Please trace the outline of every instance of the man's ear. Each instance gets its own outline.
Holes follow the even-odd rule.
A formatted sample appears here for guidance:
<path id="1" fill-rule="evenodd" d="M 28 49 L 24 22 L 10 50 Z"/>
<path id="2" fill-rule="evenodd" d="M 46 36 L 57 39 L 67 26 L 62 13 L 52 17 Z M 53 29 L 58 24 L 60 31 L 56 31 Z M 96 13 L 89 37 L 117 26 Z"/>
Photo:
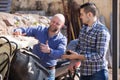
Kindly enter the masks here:
<path id="1" fill-rule="evenodd" d="M 93 15 L 90 11 L 89 14 L 90 17 L 93 16 Z"/>
<path id="2" fill-rule="evenodd" d="M 66 26 L 64 25 L 62 25 L 62 28 Z"/>
<path id="3" fill-rule="evenodd" d="M 67 26 L 65 25 L 63 25 L 61 29 L 67 29 Z"/>
<path id="4" fill-rule="evenodd" d="M 89 12 L 88 11 L 87 16 L 91 17 L 91 12 Z"/>
<path id="5" fill-rule="evenodd" d="M 65 27 L 64 23 L 61 28 L 64 28 Z"/>

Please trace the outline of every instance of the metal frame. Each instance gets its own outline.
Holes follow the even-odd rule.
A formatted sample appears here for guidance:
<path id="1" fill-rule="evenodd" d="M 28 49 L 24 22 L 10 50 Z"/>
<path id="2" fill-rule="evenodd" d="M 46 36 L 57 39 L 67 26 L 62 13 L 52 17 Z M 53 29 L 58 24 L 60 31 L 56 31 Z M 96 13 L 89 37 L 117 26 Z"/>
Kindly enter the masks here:
<path id="1" fill-rule="evenodd" d="M 112 54 L 113 58 L 113 64 L 112 71 L 113 69 L 112 74 L 112 80 L 119 80 L 119 53 L 120 55 L 119 51 L 120 53 L 119 48 L 119 32 L 120 34 L 119 29 L 120 25 L 119 24 L 119 13 L 120 15 L 119 8 L 119 0 L 112 0 L 112 2 L 113 6 L 112 4 L 113 9 L 112 7 L 113 11 L 113 23 L 112 21 L 113 25 L 113 29 L 112 30 L 113 34 L 112 39 L 113 47 L 112 45 L 113 52 L 113 56 Z"/>

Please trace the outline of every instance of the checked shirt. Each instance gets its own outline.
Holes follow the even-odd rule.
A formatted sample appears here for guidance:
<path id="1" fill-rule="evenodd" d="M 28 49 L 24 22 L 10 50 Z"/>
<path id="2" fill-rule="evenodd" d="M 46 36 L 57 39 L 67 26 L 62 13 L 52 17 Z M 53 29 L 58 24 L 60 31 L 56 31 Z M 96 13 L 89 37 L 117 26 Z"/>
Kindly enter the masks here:
<path id="1" fill-rule="evenodd" d="M 91 75 L 102 69 L 107 69 L 107 61 L 105 57 L 107 52 L 108 46 L 109 48 L 110 35 L 108 29 L 105 27 L 107 26 L 105 26 L 98 21 L 96 21 L 91 28 L 91 29 L 88 30 L 88 26 L 83 26 L 81 30 L 80 29 L 79 38 L 79 48 L 78 46 L 79 53 L 85 55 L 86 59 L 87 60 L 81 61 L 81 68 L 80 66 L 81 75 L 87 75 L 85 76 Z"/>

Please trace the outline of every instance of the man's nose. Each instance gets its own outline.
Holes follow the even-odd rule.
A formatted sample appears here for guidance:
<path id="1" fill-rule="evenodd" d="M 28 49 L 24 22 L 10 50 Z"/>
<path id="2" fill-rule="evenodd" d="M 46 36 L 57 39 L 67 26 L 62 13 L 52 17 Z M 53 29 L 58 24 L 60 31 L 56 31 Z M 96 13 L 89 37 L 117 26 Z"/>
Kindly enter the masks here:
<path id="1" fill-rule="evenodd" d="M 54 23 L 53 21 L 53 25 L 56 25 L 55 21 Z"/>
<path id="2" fill-rule="evenodd" d="M 81 19 L 81 16 L 78 17 Z"/>
<path id="3" fill-rule="evenodd" d="M 82 18 L 80 14 L 79 18 L 81 19 Z"/>
<path id="4" fill-rule="evenodd" d="M 79 18 L 81 19 L 80 15 Z"/>
<path id="5" fill-rule="evenodd" d="M 53 23 L 53 25 L 56 25 L 56 23 Z"/>

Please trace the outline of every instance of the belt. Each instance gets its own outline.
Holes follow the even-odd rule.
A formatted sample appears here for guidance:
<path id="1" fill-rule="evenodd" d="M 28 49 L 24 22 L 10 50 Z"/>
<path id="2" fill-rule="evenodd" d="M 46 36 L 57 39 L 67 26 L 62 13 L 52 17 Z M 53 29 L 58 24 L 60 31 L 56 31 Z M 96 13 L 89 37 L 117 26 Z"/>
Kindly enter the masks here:
<path id="1" fill-rule="evenodd" d="M 46 69 L 50 70 L 55 69 L 55 66 L 51 66 L 53 67 L 46 67 Z"/>

